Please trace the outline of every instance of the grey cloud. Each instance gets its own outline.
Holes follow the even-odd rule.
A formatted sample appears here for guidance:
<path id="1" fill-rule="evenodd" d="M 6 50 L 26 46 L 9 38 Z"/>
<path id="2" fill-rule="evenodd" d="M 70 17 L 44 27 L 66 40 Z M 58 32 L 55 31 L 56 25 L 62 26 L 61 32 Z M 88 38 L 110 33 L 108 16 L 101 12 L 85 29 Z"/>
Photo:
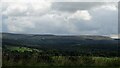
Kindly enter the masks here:
<path id="1" fill-rule="evenodd" d="M 88 10 L 93 8 L 96 7 L 106 4 L 105 2 L 54 2 L 52 5 L 52 9 L 59 10 L 60 11 L 64 11 L 73 12 L 77 10 Z"/>
<path id="2" fill-rule="evenodd" d="M 118 2 L 118 34 L 120 34 L 120 2 Z"/>
<path id="3" fill-rule="evenodd" d="M 95 26 L 99 28 L 99 30 L 97 30 L 98 34 L 103 35 L 117 34 L 118 34 L 118 12 L 117 11 L 113 11 L 107 10 L 101 11 L 103 9 L 98 10 L 93 12 L 94 11 L 89 12 L 91 13 L 93 17 L 92 24 L 93 22 L 93 26 Z"/>
<path id="4" fill-rule="evenodd" d="M 1 8 L 2 3 L 0 1 L 0 32 L 2 32 L 2 6 Z"/>
<path id="5" fill-rule="evenodd" d="M 13 18 L 6 22 L 7 21 L 3 21 L 3 29 L 8 32 L 16 32 L 7 28 L 13 26 L 15 27 L 22 30 L 23 31 L 16 30 L 17 33 L 32 33 L 47 34 L 45 33 L 54 34 L 74 34 L 78 35 L 83 34 L 90 34 L 105 35 L 116 34 L 117 32 L 118 23 L 117 22 L 117 11 L 115 11 L 109 10 L 105 8 L 101 8 L 93 10 L 89 10 L 90 9 L 92 9 L 98 6 L 100 6 L 104 4 L 105 3 L 100 3 L 94 2 L 90 3 L 78 2 L 62 2 L 64 3 L 58 2 L 54 2 L 52 6 L 51 11 L 47 12 L 41 16 L 30 16 L 32 17 L 24 16 L 24 15 L 20 17 L 15 19 Z M 88 21 L 77 18 L 67 19 L 67 17 L 68 17 L 76 12 L 78 10 L 84 10 L 88 11 L 88 9 L 90 14 L 92 17 L 92 19 L 88 20 Z M 13 19 L 14 19 L 14 23 L 9 23 L 10 20 L 13 21 Z M 3 16 L 5 18 L 2 20 L 7 20 L 8 18 Z M 41 11 L 40 9 L 38 12 Z M 22 25 L 25 24 L 26 26 Z M 34 28 L 33 26 L 31 25 L 34 25 Z M 31 27 L 32 26 L 32 29 Z"/>

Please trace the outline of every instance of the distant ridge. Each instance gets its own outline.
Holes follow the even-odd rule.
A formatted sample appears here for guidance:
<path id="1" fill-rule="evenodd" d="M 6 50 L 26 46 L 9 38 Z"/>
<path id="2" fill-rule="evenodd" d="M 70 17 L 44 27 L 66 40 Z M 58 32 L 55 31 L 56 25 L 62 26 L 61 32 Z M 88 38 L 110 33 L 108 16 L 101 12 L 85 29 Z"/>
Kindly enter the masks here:
<path id="1" fill-rule="evenodd" d="M 91 39 L 95 40 L 93 39 L 98 40 L 111 40 L 113 39 L 107 36 L 93 35 L 60 35 L 46 34 L 24 34 L 10 33 L 0 33 L 1 34 L 3 35 L 3 38 L 5 34 L 6 36 L 9 35 L 15 35 L 20 36 L 18 35 L 24 36 L 22 35 L 27 36 L 35 36 L 33 37 L 42 36 L 50 36 L 63 37 L 77 37 L 87 39 Z"/>
<path id="2" fill-rule="evenodd" d="M 120 40 L 113 39 L 109 37 L 104 36 L 84 35 L 78 35 L 80 36 L 76 35 L 55 35 L 49 34 L 51 35 L 46 34 L 48 35 L 44 34 L 46 35 L 40 34 L 41 35 L 35 34 L 18 34 L 6 33 L 2 33 L 2 37 L 0 37 L 2 40 L 3 47 L 10 46 L 18 46 L 22 47 L 26 46 L 24 47 L 29 47 L 43 49 L 55 49 L 69 51 L 74 51 L 78 50 L 79 52 L 79 49 L 84 48 L 84 47 L 90 49 L 91 51 L 95 49 L 93 48 L 97 49 L 98 52 L 99 50 L 100 49 L 109 50 L 113 49 L 111 50 L 116 50 L 118 47 L 118 41 Z M 84 49 L 86 50 L 88 49 Z"/>

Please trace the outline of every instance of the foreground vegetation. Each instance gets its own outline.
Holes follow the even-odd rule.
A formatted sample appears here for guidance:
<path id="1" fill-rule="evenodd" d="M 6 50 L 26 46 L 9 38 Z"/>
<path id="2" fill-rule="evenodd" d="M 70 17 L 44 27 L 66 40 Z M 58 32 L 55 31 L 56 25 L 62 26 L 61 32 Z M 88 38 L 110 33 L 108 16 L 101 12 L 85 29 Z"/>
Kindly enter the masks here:
<path id="1" fill-rule="evenodd" d="M 67 55 L 65 56 L 61 54 L 58 53 L 58 51 L 54 50 L 45 51 L 43 50 L 36 49 L 24 47 L 15 47 L 11 46 L 13 47 L 3 48 L 3 67 L 8 66 L 84 66 L 82 67 L 87 66 L 104 66 L 108 67 L 106 66 L 119 67 L 120 65 L 120 57 L 107 57 L 87 55 L 80 55 L 82 56 L 74 55 L 74 57 L 71 53 L 71 55 Z"/>
<path id="2" fill-rule="evenodd" d="M 118 57 L 114 58 L 99 57 L 93 57 L 79 56 L 34 56 L 36 57 L 22 58 L 16 59 L 15 57 L 13 58 L 8 59 L 3 61 L 3 66 L 24 66 L 22 65 L 27 66 L 116 66 L 114 67 L 120 66 L 120 58 L 116 58 Z"/>

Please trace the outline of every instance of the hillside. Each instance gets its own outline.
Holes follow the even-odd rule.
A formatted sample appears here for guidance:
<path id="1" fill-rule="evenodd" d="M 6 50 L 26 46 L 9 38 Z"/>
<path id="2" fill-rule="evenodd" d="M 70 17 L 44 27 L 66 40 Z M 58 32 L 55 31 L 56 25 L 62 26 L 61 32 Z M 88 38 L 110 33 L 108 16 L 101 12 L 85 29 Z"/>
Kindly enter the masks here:
<path id="1" fill-rule="evenodd" d="M 118 40 L 113 39 L 105 36 L 93 36 L 87 35 L 73 36 L 67 35 L 69 36 L 65 35 L 43 35 L 27 34 L 15 34 L 7 33 L 3 33 L 2 36 L 2 40 L 3 48 L 6 47 L 10 46 L 25 47 L 35 48 L 43 50 L 54 50 L 63 51 L 74 52 L 78 52 L 82 53 L 81 52 L 85 53 L 89 52 L 91 53 L 106 52 L 116 52 L 116 54 L 119 49 L 120 47 L 118 44 Z"/>
<path id="2" fill-rule="evenodd" d="M 119 39 L 113 39 L 108 37 L 102 36 L 91 36 L 87 35 L 73 36 L 49 35 L 44 35 L 26 34 L 19 34 L 3 33 L 1 38 L 2 40 L 2 64 L 3 62 L 2 66 L 81 66 L 88 66 L 102 66 L 100 67 L 107 66 L 120 66 L 120 55 L 119 50 L 120 52 L 120 47 L 118 44 Z"/>
<path id="3" fill-rule="evenodd" d="M 3 42 L 8 42 L 9 44 L 9 41 L 6 40 L 12 40 L 11 42 L 12 43 L 12 41 L 20 42 L 20 43 L 27 44 L 35 44 L 33 45 L 46 44 L 44 43 L 51 45 L 49 44 L 56 45 L 56 43 L 59 44 L 67 44 L 65 45 L 70 44 L 87 44 L 88 43 L 90 44 L 93 43 L 91 44 L 95 43 L 93 44 L 101 43 L 102 40 L 102 43 L 106 43 L 107 45 L 108 42 L 111 43 L 109 42 L 113 43 L 114 41 L 114 39 L 108 37 L 102 36 L 93 36 L 87 35 L 73 36 L 75 35 L 71 36 L 63 35 L 64 36 L 60 35 L 62 36 L 58 35 L 41 35 L 27 34 L 16 34 L 4 33 L 3 32 L 2 37 Z"/>

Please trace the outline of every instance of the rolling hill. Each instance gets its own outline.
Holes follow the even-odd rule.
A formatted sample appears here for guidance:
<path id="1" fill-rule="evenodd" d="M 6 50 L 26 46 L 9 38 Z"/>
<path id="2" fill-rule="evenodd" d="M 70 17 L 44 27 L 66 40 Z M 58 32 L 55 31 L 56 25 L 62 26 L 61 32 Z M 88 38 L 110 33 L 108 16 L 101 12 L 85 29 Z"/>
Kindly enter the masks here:
<path id="1" fill-rule="evenodd" d="M 89 52 L 94 53 L 98 52 L 96 53 L 101 52 L 116 52 L 120 51 L 120 45 L 119 47 L 118 42 L 120 40 L 116 39 L 113 39 L 109 37 L 104 36 L 100 36 L 84 35 L 77 36 L 75 35 L 70 35 L 72 36 L 68 35 L 69 36 L 65 35 L 51 35 L 45 34 L 47 35 L 30 34 L 18 34 L 6 33 L 2 33 L 2 40 L 3 48 L 9 46 L 27 47 L 40 49 L 45 50 L 53 50 L 53 49 L 61 51 L 68 51 L 72 52 L 70 51 L 76 52 L 74 51 L 80 52 L 84 52 L 82 53 L 87 52 L 85 53 Z"/>

